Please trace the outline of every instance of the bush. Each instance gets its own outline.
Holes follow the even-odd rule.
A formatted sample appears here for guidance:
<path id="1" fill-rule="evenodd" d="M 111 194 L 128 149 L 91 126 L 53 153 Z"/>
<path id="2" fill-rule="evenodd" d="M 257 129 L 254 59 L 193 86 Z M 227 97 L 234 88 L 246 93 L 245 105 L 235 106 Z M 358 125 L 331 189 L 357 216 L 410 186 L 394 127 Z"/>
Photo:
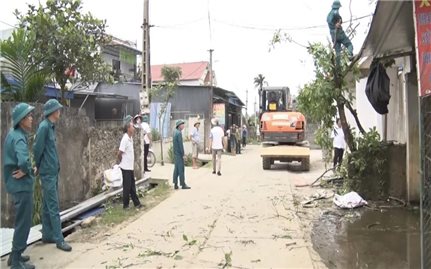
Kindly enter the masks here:
<path id="1" fill-rule="evenodd" d="M 388 167 L 388 145 L 380 140 L 380 136 L 375 128 L 374 128 L 361 137 L 356 137 L 355 142 L 358 148 L 355 152 L 348 154 L 341 168 L 341 173 L 345 179 L 344 184 L 344 191 L 355 191 L 357 192 L 366 199 L 379 200 L 386 198 L 388 191 L 389 174 Z"/>
<path id="2" fill-rule="evenodd" d="M 153 128 L 152 130 L 151 128 L 151 133 L 152 141 L 157 141 L 161 140 L 161 136 L 159 131 L 157 129 Z"/>
<path id="3" fill-rule="evenodd" d="M 170 162 L 173 163 L 175 162 L 175 157 L 173 151 L 173 144 L 171 143 L 168 150 L 168 157 Z M 192 154 L 190 153 L 188 154 L 186 154 L 186 158 L 184 162 L 184 165 L 187 166 L 192 166 Z"/>

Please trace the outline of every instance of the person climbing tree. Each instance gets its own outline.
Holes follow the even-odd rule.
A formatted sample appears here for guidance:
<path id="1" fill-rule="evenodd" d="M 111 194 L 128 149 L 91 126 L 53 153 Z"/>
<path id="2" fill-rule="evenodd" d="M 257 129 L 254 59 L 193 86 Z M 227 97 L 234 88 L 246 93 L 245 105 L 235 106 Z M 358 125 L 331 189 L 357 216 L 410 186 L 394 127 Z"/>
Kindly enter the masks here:
<path id="1" fill-rule="evenodd" d="M 352 58 L 353 56 L 353 46 L 351 41 L 344 31 L 342 27 L 342 18 L 339 13 L 339 9 L 341 6 L 340 0 L 335 0 L 332 5 L 332 8 L 327 17 L 327 21 L 330 32 L 331 37 L 337 57 L 338 58 L 340 54 L 341 50 L 341 45 L 344 45 L 348 52 L 349 57 Z"/>

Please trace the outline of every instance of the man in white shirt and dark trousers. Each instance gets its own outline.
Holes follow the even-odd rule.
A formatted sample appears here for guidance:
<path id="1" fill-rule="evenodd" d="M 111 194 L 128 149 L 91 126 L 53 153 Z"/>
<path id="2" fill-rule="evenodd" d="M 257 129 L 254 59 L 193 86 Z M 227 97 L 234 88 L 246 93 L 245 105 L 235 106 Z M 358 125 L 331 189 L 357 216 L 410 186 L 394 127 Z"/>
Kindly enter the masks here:
<path id="1" fill-rule="evenodd" d="M 127 115 L 124 120 L 124 134 L 121 140 L 119 149 L 118 156 L 119 165 L 121 169 L 123 178 L 123 208 L 128 210 L 129 204 L 130 198 L 131 198 L 136 208 L 141 208 L 142 206 L 138 198 L 136 191 L 135 179 L 134 174 L 134 153 L 133 142 L 134 126 L 132 120 L 132 116 Z"/>
<path id="2" fill-rule="evenodd" d="M 223 151 L 223 144 L 224 130 L 219 126 L 219 122 L 218 119 L 214 119 L 213 118 L 212 123 L 214 127 L 211 129 L 210 136 L 210 147 L 212 150 L 213 174 L 216 174 L 216 167 L 217 169 L 217 175 L 221 177 L 221 155 Z"/>
<path id="3" fill-rule="evenodd" d="M 139 114 L 135 116 L 133 120 L 137 127 L 141 129 L 144 133 L 144 172 L 151 172 L 148 168 L 148 155 L 151 142 L 151 129 L 148 123 L 149 119 L 147 115 L 140 116 Z"/>
<path id="4" fill-rule="evenodd" d="M 341 122 L 339 118 L 337 118 L 335 127 L 332 134 L 333 141 L 334 155 L 333 164 L 334 162 L 334 169 L 336 169 L 342 162 L 344 151 L 346 146 L 343 129 L 342 130 Z"/>

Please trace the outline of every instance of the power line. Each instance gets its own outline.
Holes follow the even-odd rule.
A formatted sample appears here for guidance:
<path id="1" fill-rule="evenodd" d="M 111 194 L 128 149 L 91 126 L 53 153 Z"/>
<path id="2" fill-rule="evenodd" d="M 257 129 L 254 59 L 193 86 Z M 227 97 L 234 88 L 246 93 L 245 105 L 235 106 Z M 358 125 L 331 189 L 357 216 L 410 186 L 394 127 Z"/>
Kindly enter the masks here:
<path id="1" fill-rule="evenodd" d="M 327 27 L 326 23 L 325 25 L 318 25 L 302 27 L 278 28 L 280 27 L 266 27 L 254 26 L 237 24 L 224 21 L 215 19 L 212 20 L 215 21 L 215 22 L 238 28 L 241 28 L 250 30 L 271 31 L 279 30 L 288 31 L 305 30 L 314 29 L 325 28 Z M 362 16 L 352 19 L 351 20 L 351 21 L 355 21 L 359 20 L 373 16 L 373 14 L 369 14 L 367 15 Z M 346 23 L 348 22 L 343 22 Z"/>
<path id="2" fill-rule="evenodd" d="M 2 23 L 8 26 L 15 28 L 17 28 L 17 27 L 8 23 L 1 20 L 0 19 L 0 23 Z"/>
<path id="3" fill-rule="evenodd" d="M 210 0 L 207 1 L 208 5 L 208 18 L 209 30 L 210 46 L 212 45 L 212 32 L 211 21 L 210 6 Z"/>
<path id="4" fill-rule="evenodd" d="M 192 24 L 202 21 L 207 19 L 205 17 L 201 17 L 199 18 L 191 21 L 187 21 L 182 23 L 166 25 L 155 25 L 152 27 L 163 28 L 176 28 Z"/>

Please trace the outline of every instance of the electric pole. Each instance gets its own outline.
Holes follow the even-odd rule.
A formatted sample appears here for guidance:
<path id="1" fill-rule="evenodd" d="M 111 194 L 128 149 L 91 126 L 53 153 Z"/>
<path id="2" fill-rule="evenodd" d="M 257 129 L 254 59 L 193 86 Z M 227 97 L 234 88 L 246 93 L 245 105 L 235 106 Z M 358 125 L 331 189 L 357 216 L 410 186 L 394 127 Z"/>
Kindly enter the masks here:
<path id="1" fill-rule="evenodd" d="M 140 108 L 141 114 L 150 114 L 149 103 L 149 91 L 151 88 L 151 76 L 150 53 L 150 37 L 149 30 L 150 32 L 149 17 L 149 0 L 144 0 L 143 13 L 143 22 L 142 26 L 143 32 L 143 39 L 141 63 L 141 79 L 140 102 Z M 142 178 L 145 178 L 145 172 L 144 161 L 145 157 L 144 150 L 144 133 L 141 129 L 140 135 L 141 165 L 141 170 Z"/>
<path id="2" fill-rule="evenodd" d="M 246 89 L 246 100 L 245 115 L 246 120 L 248 117 L 248 89 Z"/>
<path id="3" fill-rule="evenodd" d="M 209 105 L 209 112 L 208 110 L 209 118 L 208 116 L 209 122 L 207 129 L 207 135 L 204 136 L 205 141 L 204 142 L 207 148 L 208 146 L 209 148 L 209 142 L 207 138 L 205 138 L 209 135 L 211 128 L 211 120 L 213 117 L 213 74 L 212 57 L 213 49 L 209 49 L 210 56 L 209 63 L 210 83 L 209 96 L 210 94 Z"/>
<path id="4" fill-rule="evenodd" d="M 143 23 L 142 27 L 143 31 L 143 37 L 142 60 L 142 86 L 140 94 L 140 100 L 141 112 L 148 114 L 149 112 L 149 102 L 148 93 L 151 88 L 151 76 L 150 53 L 150 39 L 149 8 L 149 0 L 144 0 L 143 19 Z"/>

